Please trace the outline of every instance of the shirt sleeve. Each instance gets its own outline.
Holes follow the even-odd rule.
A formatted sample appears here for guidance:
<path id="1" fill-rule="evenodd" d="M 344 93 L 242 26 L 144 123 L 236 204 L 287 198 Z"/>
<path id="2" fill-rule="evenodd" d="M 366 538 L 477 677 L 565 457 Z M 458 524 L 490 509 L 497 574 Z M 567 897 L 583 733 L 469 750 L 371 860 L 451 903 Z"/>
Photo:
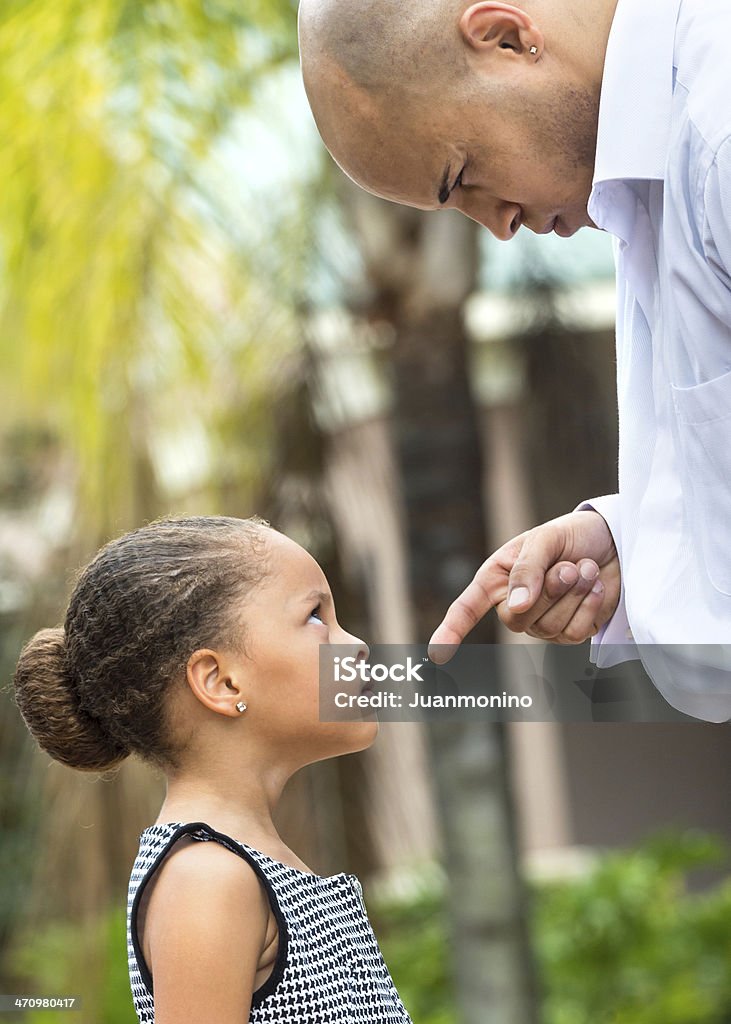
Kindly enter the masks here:
<path id="1" fill-rule="evenodd" d="M 614 614 L 591 639 L 590 662 L 600 668 L 607 668 L 626 661 L 639 659 L 640 655 L 633 638 L 625 607 L 624 575 L 622 567 L 620 509 L 620 494 L 611 494 L 583 501 L 572 511 L 594 510 L 604 518 L 611 533 L 617 550 L 620 566 L 620 595 L 618 604 Z"/>
<path id="2" fill-rule="evenodd" d="M 671 706 L 694 718 L 715 723 L 731 722 L 731 692 L 728 687 L 731 676 L 731 646 L 718 644 L 709 645 L 644 644 L 641 651 L 633 639 L 626 612 L 623 571 L 619 603 L 613 616 L 591 640 L 590 662 L 600 668 L 609 668 L 626 661 L 640 660 L 647 675 Z M 621 570 L 622 560 L 619 494 L 614 494 L 582 501 L 573 511 L 594 510 L 606 520 L 617 549 Z"/>
<path id="3" fill-rule="evenodd" d="M 717 276 L 731 288 L 731 137 L 725 140 L 718 148 L 707 175 L 704 190 L 704 212 L 703 245 L 706 258 Z"/>

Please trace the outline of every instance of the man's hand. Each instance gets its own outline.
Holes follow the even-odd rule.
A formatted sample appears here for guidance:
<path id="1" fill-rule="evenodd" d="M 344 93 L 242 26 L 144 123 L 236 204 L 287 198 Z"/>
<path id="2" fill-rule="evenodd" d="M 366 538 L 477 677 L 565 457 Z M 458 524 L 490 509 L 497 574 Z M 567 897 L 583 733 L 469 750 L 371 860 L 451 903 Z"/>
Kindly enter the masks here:
<path id="1" fill-rule="evenodd" d="M 484 562 L 467 588 L 451 605 L 444 619 L 431 638 L 429 656 L 435 663 L 443 663 L 453 656 L 455 648 L 486 613 L 494 606 L 501 621 L 512 631 L 561 644 L 578 644 L 595 635 L 614 613 L 619 601 L 621 582 L 619 562 L 612 535 L 603 516 L 592 510 L 583 510 L 565 515 L 530 530 L 507 542 Z M 432 651 L 432 645 L 450 645 L 453 649 L 443 646 Z"/>

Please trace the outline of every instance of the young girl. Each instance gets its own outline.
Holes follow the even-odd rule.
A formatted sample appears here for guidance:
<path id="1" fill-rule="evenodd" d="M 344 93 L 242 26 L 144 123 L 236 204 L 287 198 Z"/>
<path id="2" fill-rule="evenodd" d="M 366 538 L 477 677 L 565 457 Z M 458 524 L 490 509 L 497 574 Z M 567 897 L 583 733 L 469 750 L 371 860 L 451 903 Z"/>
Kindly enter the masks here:
<path id="1" fill-rule="evenodd" d="M 304 549 L 256 516 L 246 520 L 223 517 L 164 518 L 107 544 L 79 576 L 62 628 L 41 630 L 22 650 L 15 675 L 16 700 L 25 721 L 42 748 L 58 761 L 83 771 L 104 771 L 134 752 L 166 775 L 167 793 L 156 822 L 143 831 L 128 887 L 127 941 L 132 999 L 141 1024 L 178 1024 L 207 1021 L 228 1024 L 411 1024 L 371 930 L 357 876 L 343 873 L 325 877 L 313 873 L 281 840 L 271 818 L 287 779 L 306 764 L 371 746 L 379 729 L 375 720 L 322 723 L 319 719 L 319 646 L 324 643 L 348 644 L 367 658 L 368 646 L 340 627 L 324 573 Z"/>

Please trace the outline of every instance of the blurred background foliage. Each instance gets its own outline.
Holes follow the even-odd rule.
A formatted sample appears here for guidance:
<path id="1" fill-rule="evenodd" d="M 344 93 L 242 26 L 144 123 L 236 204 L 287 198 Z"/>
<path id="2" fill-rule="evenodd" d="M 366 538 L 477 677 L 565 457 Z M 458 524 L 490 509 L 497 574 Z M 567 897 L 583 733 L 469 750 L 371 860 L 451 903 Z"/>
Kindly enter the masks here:
<path id="1" fill-rule="evenodd" d="M 202 3 L 20 2 L 5 3 L 0 14 L 0 180 L 0 355 L 3 367 L 3 422 L 49 428 L 73 456 L 79 482 L 79 506 L 96 534 L 136 516 L 135 497 L 148 486 L 148 438 L 199 446 L 208 431 L 225 440 L 234 412 L 260 458 L 236 461 L 245 487 L 260 473 L 271 427 L 264 398 L 276 388 L 277 366 L 293 345 L 292 291 L 259 248 L 252 206 L 237 220 L 228 215 L 215 176 L 217 146 L 231 135 L 235 118 L 249 106 L 258 84 L 293 57 L 296 45 L 294 5 L 281 0 L 258 4 Z M 298 222 L 288 216 L 287 258 L 279 264 L 296 265 Z"/>
<path id="2" fill-rule="evenodd" d="M 729 879 L 701 893 L 688 892 L 688 880 L 694 871 L 709 865 L 729 865 L 730 846 L 705 833 L 667 831 L 652 836 L 630 850 L 602 854 L 584 878 L 535 883 L 533 929 L 536 941 L 546 1024 L 726 1024 L 731 1018 L 731 939 L 728 923 L 731 912 L 731 883 Z M 447 957 L 442 903 L 437 892 L 428 891 L 410 903 L 383 905 L 374 916 L 384 927 L 383 949 L 415 1021 L 430 1024 L 454 1024 L 455 1016 L 450 1002 L 445 965 Z"/>
<path id="3" fill-rule="evenodd" d="M 702 866 L 730 863 L 731 847 L 706 834 L 666 832 L 651 837 L 631 850 L 603 854 L 583 879 L 535 883 L 533 927 L 537 945 L 546 1024 L 726 1024 L 731 1018 L 731 936 L 727 925 L 731 911 L 731 880 L 694 895 L 687 890 L 688 875 Z M 412 1019 L 420 1024 L 457 1024 L 448 969 L 448 941 L 443 887 L 428 884 L 407 900 L 369 900 L 369 909 L 386 960 Z M 103 1020 L 108 1024 L 129 1024 L 124 914 L 116 908 L 103 917 L 93 935 L 81 937 L 77 925 L 53 925 L 20 946 L 10 967 L 17 976 L 33 978 L 44 992 L 71 992 L 83 963 L 78 952 L 88 937 L 104 950 Z M 28 1013 L 27 1024 L 44 1024 L 69 1017 L 45 1011 Z"/>

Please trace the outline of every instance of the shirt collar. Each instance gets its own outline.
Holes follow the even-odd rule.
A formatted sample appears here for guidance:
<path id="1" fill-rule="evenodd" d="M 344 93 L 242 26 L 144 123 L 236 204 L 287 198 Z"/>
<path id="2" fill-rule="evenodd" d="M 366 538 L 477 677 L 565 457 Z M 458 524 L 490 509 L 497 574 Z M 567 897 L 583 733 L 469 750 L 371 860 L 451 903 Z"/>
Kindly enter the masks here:
<path id="1" fill-rule="evenodd" d="M 593 184 L 620 179 L 663 179 L 670 137 L 675 29 L 682 0 L 618 0 L 608 42 L 601 90 L 595 167 Z"/>

